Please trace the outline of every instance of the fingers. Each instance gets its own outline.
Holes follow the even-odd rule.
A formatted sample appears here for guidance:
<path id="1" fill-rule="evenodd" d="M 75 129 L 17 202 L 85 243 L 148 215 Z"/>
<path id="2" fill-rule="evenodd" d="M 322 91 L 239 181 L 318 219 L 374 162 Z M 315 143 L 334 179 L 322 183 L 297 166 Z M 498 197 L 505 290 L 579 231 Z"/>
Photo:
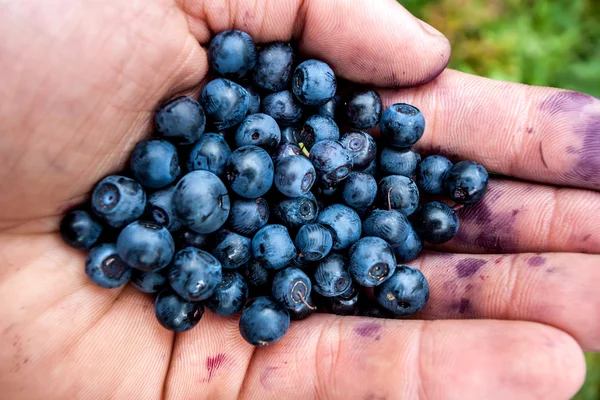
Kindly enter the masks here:
<path id="1" fill-rule="evenodd" d="M 428 305 L 416 318 L 437 319 L 465 318 L 470 319 L 500 319 L 533 321 L 553 326 L 570 334 L 587 350 L 600 351 L 600 317 L 597 310 L 600 306 L 600 293 L 597 289 L 597 284 L 600 280 L 600 256 L 560 253 L 508 255 L 504 256 L 482 255 L 466 255 L 426 252 L 415 262 L 429 281 L 431 293 Z"/>
<path id="2" fill-rule="evenodd" d="M 211 33 L 233 28 L 245 30 L 259 42 L 298 39 L 301 50 L 305 55 L 322 59 L 332 65 L 337 74 L 352 81 L 380 86 L 409 86 L 428 82 L 437 76 L 447 65 L 450 55 L 449 42 L 442 34 L 414 17 L 394 0 L 303 0 L 266 1 L 234 0 L 227 2 L 229 7 L 224 6 L 223 2 L 204 2 L 196 0 L 181 0 L 182 8 L 190 17 L 190 28 L 201 43 L 208 43 Z"/>
<path id="3" fill-rule="evenodd" d="M 453 71 L 447 69 L 439 78 L 425 86 L 409 90 L 388 91 L 383 94 L 385 105 L 397 102 L 408 102 L 421 109 L 428 123 L 424 136 L 418 144 L 420 149 L 427 152 L 444 153 L 452 158 L 471 159 L 483 164 L 493 172 L 528 180 L 569 186 L 600 189 L 600 100 L 581 93 L 548 88 L 534 87 L 491 80 Z"/>
<path id="4" fill-rule="evenodd" d="M 600 219 L 595 216 L 600 208 L 600 193 L 576 189 L 560 188 L 504 179 L 491 179 L 489 185 L 489 191 L 482 201 L 476 204 L 466 206 L 457 211 L 461 225 L 457 234 L 451 241 L 435 248 L 444 251 L 465 253 L 563 252 L 600 253 Z"/>
<path id="5" fill-rule="evenodd" d="M 585 368 L 581 351 L 571 337 L 557 330 L 541 325 L 523 322 L 485 321 L 408 321 L 376 320 L 352 317 L 316 316 L 300 323 L 294 324 L 281 342 L 256 352 L 245 380 L 242 392 L 245 398 L 277 399 L 282 398 L 433 399 L 566 399 L 575 394 L 583 380 Z"/>

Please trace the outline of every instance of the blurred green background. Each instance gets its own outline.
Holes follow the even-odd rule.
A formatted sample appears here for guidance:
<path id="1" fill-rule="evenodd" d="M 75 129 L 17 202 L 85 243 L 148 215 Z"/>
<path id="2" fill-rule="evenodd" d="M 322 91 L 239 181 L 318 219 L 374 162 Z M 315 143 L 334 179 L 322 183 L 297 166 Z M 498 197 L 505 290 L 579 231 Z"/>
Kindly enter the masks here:
<path id="1" fill-rule="evenodd" d="M 453 52 L 449 67 L 470 73 L 502 80 L 576 90 L 600 97 L 600 0 L 398 0 L 401 4 L 418 17 L 428 22 L 446 35 L 452 43 Z M 588 372 L 586 383 L 575 400 L 600 400 L 600 354 L 587 354 Z"/>

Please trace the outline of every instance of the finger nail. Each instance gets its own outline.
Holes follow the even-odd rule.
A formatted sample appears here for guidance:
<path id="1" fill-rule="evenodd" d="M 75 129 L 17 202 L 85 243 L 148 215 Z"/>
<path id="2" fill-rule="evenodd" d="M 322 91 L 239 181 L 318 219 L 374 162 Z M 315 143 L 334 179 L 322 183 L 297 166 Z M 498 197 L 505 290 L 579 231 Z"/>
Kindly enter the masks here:
<path id="1" fill-rule="evenodd" d="M 425 33 L 429 34 L 429 35 L 438 37 L 440 36 L 444 36 L 442 33 L 427 23 L 423 21 L 419 20 L 420 23 Z"/>

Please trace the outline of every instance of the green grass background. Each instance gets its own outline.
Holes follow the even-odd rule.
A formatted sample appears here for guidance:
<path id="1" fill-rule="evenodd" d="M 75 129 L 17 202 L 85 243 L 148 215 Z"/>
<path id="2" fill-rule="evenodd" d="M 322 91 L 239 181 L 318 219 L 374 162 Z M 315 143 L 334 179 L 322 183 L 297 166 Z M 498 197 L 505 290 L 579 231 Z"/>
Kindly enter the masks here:
<path id="1" fill-rule="evenodd" d="M 428 22 L 446 35 L 452 43 L 453 52 L 449 67 L 474 74 L 502 80 L 576 90 L 600 97 L 600 0 L 398 0 L 409 10 L 418 17 Z M 585 384 L 575 400 L 600 400 L 600 354 L 587 354 L 588 372 Z"/>

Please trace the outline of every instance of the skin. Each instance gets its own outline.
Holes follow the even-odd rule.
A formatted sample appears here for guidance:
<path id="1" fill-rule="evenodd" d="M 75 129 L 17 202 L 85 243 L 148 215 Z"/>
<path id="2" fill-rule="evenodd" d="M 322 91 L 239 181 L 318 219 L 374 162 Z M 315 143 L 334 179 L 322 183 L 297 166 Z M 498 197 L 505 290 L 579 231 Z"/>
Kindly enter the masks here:
<path id="1" fill-rule="evenodd" d="M 0 24 L 4 36 L 0 44 L 0 133 L 0 337 L 0 387 L 4 398 L 86 399 L 109 398 L 300 398 L 561 399 L 570 398 L 582 384 L 585 368 L 582 350 L 600 350 L 599 279 L 600 227 L 595 216 L 600 203 L 600 150 L 600 101 L 582 94 L 494 81 L 452 71 L 443 71 L 450 55 L 448 40 L 419 22 L 393 0 L 357 0 L 207 1 L 191 0 L 107 1 L 31 0 L 0 3 Z M 492 172 L 521 179 L 493 179 L 484 203 L 459 211 L 464 222 L 458 236 L 436 252 L 427 252 L 410 264 L 420 268 L 431 282 L 431 301 L 415 320 L 401 321 L 318 315 L 292 325 L 287 335 L 273 346 L 255 350 L 239 336 L 237 318 L 218 318 L 207 312 L 195 330 L 175 336 L 156 323 L 151 299 L 129 287 L 108 291 L 96 287 L 84 277 L 84 255 L 61 244 L 57 224 L 65 210 L 85 199 L 95 181 L 122 168 L 136 142 L 149 135 L 154 108 L 178 94 L 196 95 L 207 71 L 206 47 L 211 33 L 233 28 L 247 30 L 259 42 L 296 39 L 305 55 L 326 60 L 341 78 L 391 89 L 382 91 L 384 107 L 401 101 L 417 105 L 429 122 L 417 149 L 480 162 Z"/>

